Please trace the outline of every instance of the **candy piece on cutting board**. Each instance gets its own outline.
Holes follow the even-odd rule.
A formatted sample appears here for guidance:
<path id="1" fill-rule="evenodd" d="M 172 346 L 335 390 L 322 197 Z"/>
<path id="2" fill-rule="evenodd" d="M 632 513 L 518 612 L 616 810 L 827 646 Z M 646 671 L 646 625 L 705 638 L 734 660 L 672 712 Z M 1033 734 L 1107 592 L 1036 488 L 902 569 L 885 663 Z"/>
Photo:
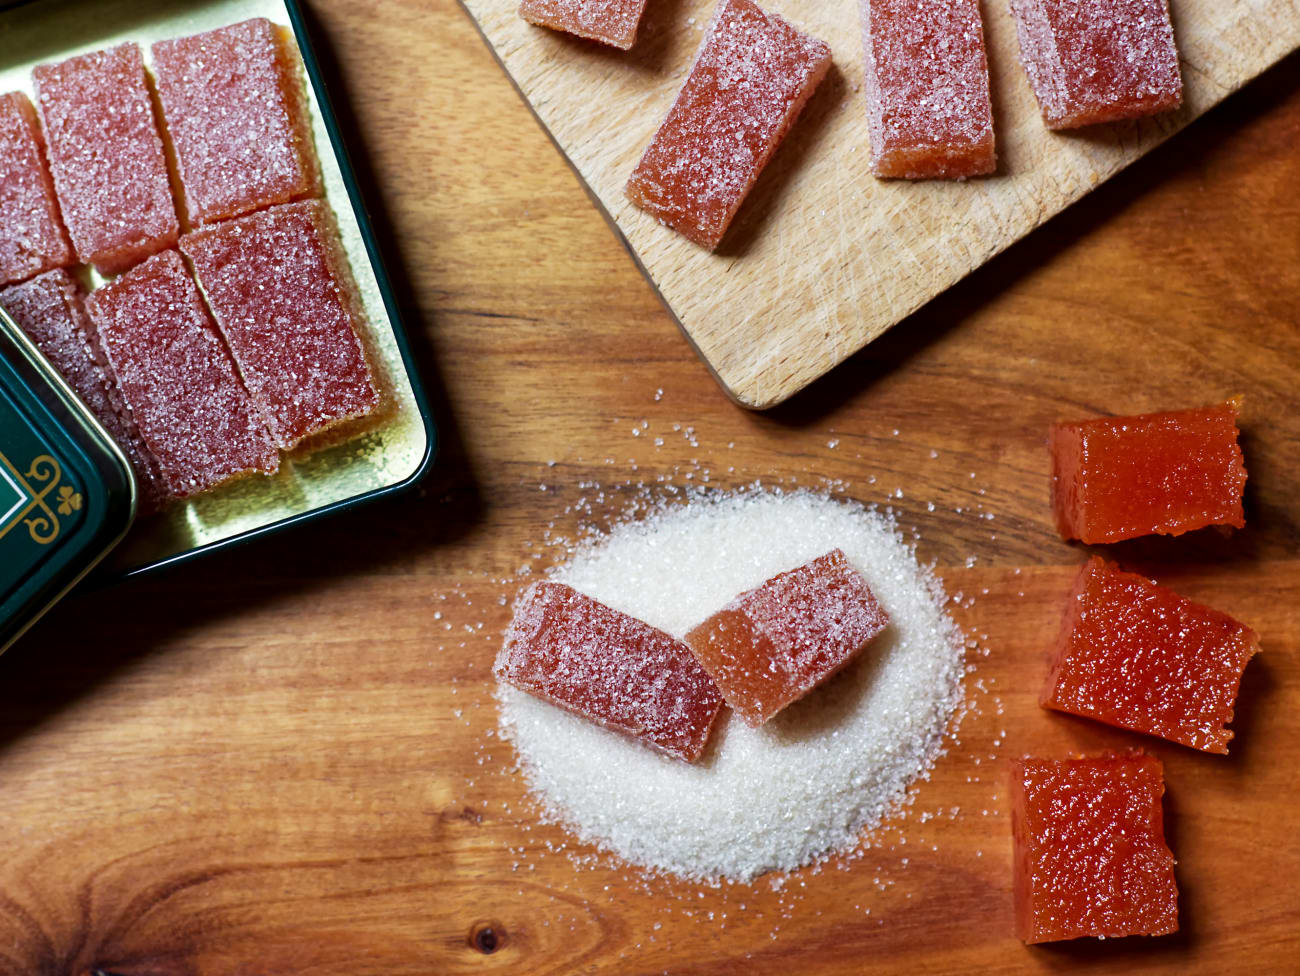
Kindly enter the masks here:
<path id="1" fill-rule="evenodd" d="M 712 249 L 718 245 L 747 194 L 828 69 L 832 60 L 829 47 L 747 0 L 721 0 L 687 81 L 626 186 L 626 194 L 632 203 L 701 246 Z"/>
<path id="2" fill-rule="evenodd" d="M 360 336 L 365 326 L 329 212 L 322 202 L 313 200 L 287 204 L 196 231 L 182 238 L 181 249 L 188 256 L 247 387 L 279 447 L 288 450 L 310 437 L 338 424 L 373 413 L 381 397 Z"/>
<path id="3" fill-rule="evenodd" d="M 0 286 L 27 279 L 46 271 L 76 264 L 76 259 L 61 222 L 53 185 L 46 163 L 44 144 L 34 109 L 24 93 L 14 92 L 0 95 Z"/>
<path id="4" fill-rule="evenodd" d="M 717 684 L 727 704 L 751 727 L 758 727 L 848 665 L 888 624 L 889 619 L 864 580 L 839 549 L 783 574 L 739 596 L 687 634 L 685 639 L 695 656 Z"/>
<path id="5" fill-rule="evenodd" d="M 168 496 L 156 461 L 143 441 L 129 411 L 113 383 L 99 337 L 87 315 L 80 286 L 65 270 L 57 269 L 0 292 L 0 303 L 49 361 L 122 449 L 135 473 L 140 494 L 137 509 L 141 516 L 158 510 Z"/>
<path id="6" fill-rule="evenodd" d="M 158 461 L 170 493 L 184 498 L 250 472 L 274 473 L 280 458 L 237 373 L 178 251 L 168 249 L 91 294 L 86 306 L 103 342 L 113 374 L 148 447 Z"/>
<path id="7" fill-rule="evenodd" d="M 519 9 L 520 17 L 533 24 L 572 34 L 625 50 L 634 46 L 646 0 L 522 0 Z"/>
<path id="8" fill-rule="evenodd" d="M 997 167 L 989 79 L 979 0 L 860 0 L 865 56 L 865 92 L 867 101 L 872 171 L 877 177 L 961 179 L 993 172 Z"/>
<path id="9" fill-rule="evenodd" d="M 1226 754 L 1233 733 L 1224 726 L 1232 720 L 1240 679 L 1249 660 L 1260 649 L 1256 632 L 1218 610 L 1192 602 L 1140 575 L 1127 573 L 1095 556 L 1080 572 L 1072 592 L 1052 669 L 1040 703 L 1046 707 L 1091 718 L 1119 727 L 1158 736 L 1207 752 Z"/>
<path id="10" fill-rule="evenodd" d="M 1055 130 L 1145 116 L 1176 109 L 1182 103 L 1182 81 L 1167 0 L 1011 0 L 1011 8 L 1016 21 L 1022 60 L 1046 124 Z"/>
<path id="11" fill-rule="evenodd" d="M 185 208 L 191 225 L 199 225 L 302 198 L 319 195 L 320 187 L 295 44 L 286 31 L 264 18 L 256 18 L 195 35 L 156 42 L 152 47 L 152 64 L 167 134 L 174 148 Z"/>
<path id="12" fill-rule="evenodd" d="M 561 583 L 547 581 L 534 584 L 519 597 L 494 670 L 498 679 L 618 732 L 632 736 L 674 758 L 694 763 L 702 754 L 722 704 L 721 694 L 685 644 L 637 619 L 602 604 Z"/>
<path id="13" fill-rule="evenodd" d="M 1224 403 L 1204 408 L 1054 424 L 1049 440 L 1053 466 L 1052 502 L 1059 534 L 1091 544 L 1108 543 L 1150 534 L 1178 535 L 1211 525 L 1245 526 L 1242 498 L 1247 475 L 1238 441 L 1237 419 L 1242 401 L 1236 397 Z"/>
<path id="14" fill-rule="evenodd" d="M 1011 806 L 1014 852 L 1014 882 L 1017 936 L 1028 944 L 1088 937 L 1109 938 L 1133 935 L 1165 935 L 1178 930 L 1178 896 L 1173 857 L 1164 836 L 1162 797 L 1165 791 L 1162 765 L 1157 758 L 1138 753 L 1058 760 L 1027 758 L 1011 761 Z"/>
<path id="15" fill-rule="evenodd" d="M 179 229 L 162 143 L 156 126 L 139 46 L 131 43 L 33 68 L 38 104 L 46 136 L 53 180 L 63 217 L 79 259 L 106 274 L 116 274 L 153 253 L 176 244 Z"/>

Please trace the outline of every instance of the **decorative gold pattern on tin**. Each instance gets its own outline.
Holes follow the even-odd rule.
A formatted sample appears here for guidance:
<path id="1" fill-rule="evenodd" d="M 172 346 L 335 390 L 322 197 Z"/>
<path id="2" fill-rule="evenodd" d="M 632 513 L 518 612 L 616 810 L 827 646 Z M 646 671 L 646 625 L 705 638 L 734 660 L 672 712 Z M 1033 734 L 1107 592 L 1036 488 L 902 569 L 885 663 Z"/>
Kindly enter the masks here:
<path id="1" fill-rule="evenodd" d="M 0 515 L 0 539 L 19 523 L 26 525 L 31 539 L 39 545 L 48 545 L 58 537 L 60 530 L 59 515 L 67 517 L 80 510 L 83 503 L 83 496 L 71 485 L 60 485 L 62 470 L 55 458 L 47 454 L 40 455 L 33 459 L 26 473 L 22 474 L 4 454 L 0 451 L 0 479 L 18 495 L 18 499 L 7 511 Z M 58 487 L 53 510 L 45 498 Z"/>

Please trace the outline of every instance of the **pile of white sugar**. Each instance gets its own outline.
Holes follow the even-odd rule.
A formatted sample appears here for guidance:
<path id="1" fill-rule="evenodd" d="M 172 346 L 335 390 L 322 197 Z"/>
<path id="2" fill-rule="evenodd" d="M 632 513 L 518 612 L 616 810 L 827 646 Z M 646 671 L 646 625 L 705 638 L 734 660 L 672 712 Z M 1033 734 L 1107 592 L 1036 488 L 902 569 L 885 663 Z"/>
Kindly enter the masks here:
<path id="1" fill-rule="evenodd" d="M 752 489 L 741 493 L 691 497 L 589 541 L 553 576 L 592 597 L 680 637 L 739 593 L 839 547 L 864 577 L 891 618 L 891 624 L 850 667 L 755 731 L 725 711 L 702 762 L 689 766 L 507 686 L 499 687 L 502 731 L 512 740 L 527 780 L 546 812 L 585 840 L 608 849 L 635 864 L 692 878 L 748 880 L 770 870 L 790 871 L 834 852 L 848 850 L 906 800 L 908 784 L 928 775 L 962 695 L 964 636 L 946 613 L 942 587 L 884 514 L 813 492 Z"/>

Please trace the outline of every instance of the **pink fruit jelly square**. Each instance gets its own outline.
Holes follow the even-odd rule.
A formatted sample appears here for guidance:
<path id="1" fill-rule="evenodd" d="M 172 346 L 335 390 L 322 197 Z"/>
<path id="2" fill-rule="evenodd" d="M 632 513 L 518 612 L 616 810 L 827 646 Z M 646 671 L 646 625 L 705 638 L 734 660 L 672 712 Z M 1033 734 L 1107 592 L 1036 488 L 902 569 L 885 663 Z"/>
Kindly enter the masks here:
<path id="1" fill-rule="evenodd" d="M 686 83 L 627 184 L 626 193 L 632 203 L 700 246 L 712 249 L 719 244 L 739 207 L 831 64 L 830 48 L 823 42 L 802 33 L 781 18 L 767 13 L 749 0 L 722 0 Z"/>
<path id="2" fill-rule="evenodd" d="M 520 17 L 533 24 L 572 34 L 626 50 L 634 46 L 646 0 L 522 0 L 519 9 Z"/>
<path id="3" fill-rule="evenodd" d="M 326 205 L 314 200 L 284 205 L 188 234 L 181 241 L 255 403 L 280 447 L 287 450 L 310 436 L 339 423 L 367 415 L 376 408 L 381 398 L 358 331 L 365 327 L 352 294 L 348 271 Z"/>
<path id="4" fill-rule="evenodd" d="M 225 219 L 269 206 L 320 194 L 320 189 L 295 46 L 284 30 L 262 17 L 195 35 L 158 42 L 152 46 L 153 70 L 168 135 L 173 145 L 188 218 L 192 226 Z"/>
<path id="5" fill-rule="evenodd" d="M 988 72 L 979 0 L 860 0 L 865 56 L 865 91 L 867 100 L 872 172 L 880 177 L 959 179 L 993 172 L 997 165 Z"/>
<path id="6" fill-rule="evenodd" d="M 51 177 L 46 165 L 43 141 L 34 110 L 25 94 L 14 92 L 0 96 L 0 286 L 23 280 L 52 269 L 76 264 L 76 260 L 61 222 Z"/>
<path id="7" fill-rule="evenodd" d="M 170 493 L 186 498 L 250 471 L 273 473 L 278 467 L 278 452 L 243 386 L 178 252 L 168 249 L 90 295 L 86 306 L 101 336 L 113 374 L 151 452 L 157 458 Z"/>
<path id="8" fill-rule="evenodd" d="M 1182 101 L 1182 82 L 1167 0 L 1011 0 L 1011 8 L 1016 20 L 1022 60 L 1046 124 L 1052 129 L 1064 129 L 1154 114 L 1178 108 Z"/>
<path id="9" fill-rule="evenodd" d="M 64 220 L 79 258 L 109 275 L 120 272 L 151 254 L 175 244 L 179 230 L 161 139 L 156 127 L 139 46 L 130 43 L 33 69 L 38 105 L 45 129 L 54 183 Z"/>
<path id="10" fill-rule="evenodd" d="M 848 665 L 890 621 L 862 577 L 837 549 L 743 594 L 686 635 L 686 643 L 717 684 L 728 705 L 750 726 L 757 727 Z"/>
<path id="11" fill-rule="evenodd" d="M 66 271 L 60 269 L 45 273 L 29 281 L 0 292 L 0 306 L 4 307 L 123 450 L 135 473 L 140 494 L 138 512 L 143 515 L 155 511 L 167 499 L 157 462 L 145 444 L 109 373 L 101 342 L 84 308 L 84 297 L 78 284 Z"/>
<path id="12" fill-rule="evenodd" d="M 528 588 L 519 598 L 494 670 L 498 679 L 609 728 L 634 737 L 674 758 L 693 763 L 701 757 L 722 704 L 721 694 L 685 644 L 635 618 L 604 605 L 559 582 L 539 582 Z"/>

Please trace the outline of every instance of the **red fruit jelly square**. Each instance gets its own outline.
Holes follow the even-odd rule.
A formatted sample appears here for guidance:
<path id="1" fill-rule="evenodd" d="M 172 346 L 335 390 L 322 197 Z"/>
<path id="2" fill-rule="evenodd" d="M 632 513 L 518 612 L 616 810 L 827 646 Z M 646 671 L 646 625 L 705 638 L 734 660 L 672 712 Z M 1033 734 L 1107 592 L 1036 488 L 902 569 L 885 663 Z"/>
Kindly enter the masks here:
<path id="1" fill-rule="evenodd" d="M 84 309 L 84 298 L 79 285 L 65 270 L 57 269 L 0 292 L 0 303 L 50 362 L 123 450 L 135 473 L 140 493 L 138 512 L 143 515 L 156 510 L 166 498 L 166 492 L 157 463 L 141 438 L 138 430 L 109 375 L 101 341 Z"/>
<path id="2" fill-rule="evenodd" d="M 319 194 L 320 190 L 296 49 L 286 31 L 262 17 L 198 34 L 159 42 L 152 46 L 152 65 L 168 137 L 173 145 L 188 218 L 192 226 L 233 217 L 265 207 Z"/>
<path id="3" fill-rule="evenodd" d="M 1150 534 L 1176 535 L 1215 524 L 1244 527 L 1242 496 L 1247 477 L 1236 426 L 1241 400 L 1236 398 L 1222 404 L 1198 409 L 1054 424 L 1049 437 L 1053 466 L 1052 502 L 1058 529 L 1065 539 L 1075 538 L 1089 544 L 1108 543 Z"/>
<path id="4" fill-rule="evenodd" d="M 832 60 L 829 47 L 747 0 L 722 0 L 709 28 L 709 32 L 686 83 L 626 186 L 626 193 L 631 202 L 701 246 L 711 249 L 718 245 L 748 192 L 828 69 Z"/>
<path id="5" fill-rule="evenodd" d="M 683 642 L 634 618 L 604 605 L 563 584 L 549 581 L 532 585 L 520 596 L 494 669 L 498 679 L 609 728 L 634 737 L 672 757 L 693 763 L 701 757 L 722 704 L 722 695 Z"/>
<path id="6" fill-rule="evenodd" d="M 865 57 L 865 90 L 867 98 L 872 172 L 879 177 L 959 179 L 993 172 L 997 167 L 988 71 L 979 0 L 860 0 Z"/>
<path id="7" fill-rule="evenodd" d="M 33 72 L 57 198 L 74 247 L 81 261 L 95 265 L 103 274 L 116 274 L 157 251 L 175 245 L 179 228 L 161 140 L 157 130 L 139 46 L 131 43 L 35 68 Z"/>
<path id="8" fill-rule="evenodd" d="M 187 497 L 249 472 L 273 473 L 278 467 L 278 452 L 243 386 L 178 252 L 168 249 L 94 292 L 87 300 L 87 308 L 98 329 L 119 388 L 151 452 L 157 459 L 170 492 L 179 497 Z"/>
<path id="9" fill-rule="evenodd" d="M 569 33 L 626 50 L 634 46 L 646 0 L 522 0 L 519 9 L 520 17 L 533 24 Z"/>
<path id="10" fill-rule="evenodd" d="M 26 279 L 51 269 L 70 266 L 76 261 L 60 219 L 52 181 L 46 165 L 44 145 L 34 110 L 25 94 L 14 92 L 0 96 L 0 286 Z"/>
<path id="11" fill-rule="evenodd" d="M 859 573 L 849 564 L 843 552 L 837 549 L 743 594 L 686 635 L 686 643 L 717 684 L 725 700 L 749 726 L 758 727 L 849 664 L 890 621 Z"/>
<path id="12" fill-rule="evenodd" d="M 1016 20 L 1022 60 L 1046 124 L 1055 130 L 1156 114 L 1180 107 L 1182 100 L 1182 82 L 1167 0 L 1011 0 L 1011 8 Z"/>
<path id="13" fill-rule="evenodd" d="M 1018 937 L 1029 944 L 1092 936 L 1165 935 L 1178 930 L 1178 897 L 1173 857 L 1164 837 L 1162 798 L 1165 791 L 1162 766 L 1157 758 L 1138 753 L 1060 760 L 1026 758 L 1012 761 L 1011 806 L 1014 847 L 1014 885 Z"/>
<path id="14" fill-rule="evenodd" d="M 183 236 L 180 247 L 190 260 L 247 386 L 279 447 L 290 450 L 305 438 L 344 421 L 371 414 L 381 400 L 359 333 L 364 326 L 330 215 L 324 204 L 315 200 L 283 205 Z"/>
<path id="15" fill-rule="evenodd" d="M 1258 634 L 1224 613 L 1190 601 L 1140 575 L 1123 572 L 1095 556 L 1081 571 L 1073 589 L 1050 677 L 1040 702 L 1046 707 L 1096 719 L 1105 723 L 1158 736 L 1208 752 L 1225 754 L 1233 733 L 1224 727 L 1232 718 L 1241 676 L 1250 658 L 1258 651 Z"/>

